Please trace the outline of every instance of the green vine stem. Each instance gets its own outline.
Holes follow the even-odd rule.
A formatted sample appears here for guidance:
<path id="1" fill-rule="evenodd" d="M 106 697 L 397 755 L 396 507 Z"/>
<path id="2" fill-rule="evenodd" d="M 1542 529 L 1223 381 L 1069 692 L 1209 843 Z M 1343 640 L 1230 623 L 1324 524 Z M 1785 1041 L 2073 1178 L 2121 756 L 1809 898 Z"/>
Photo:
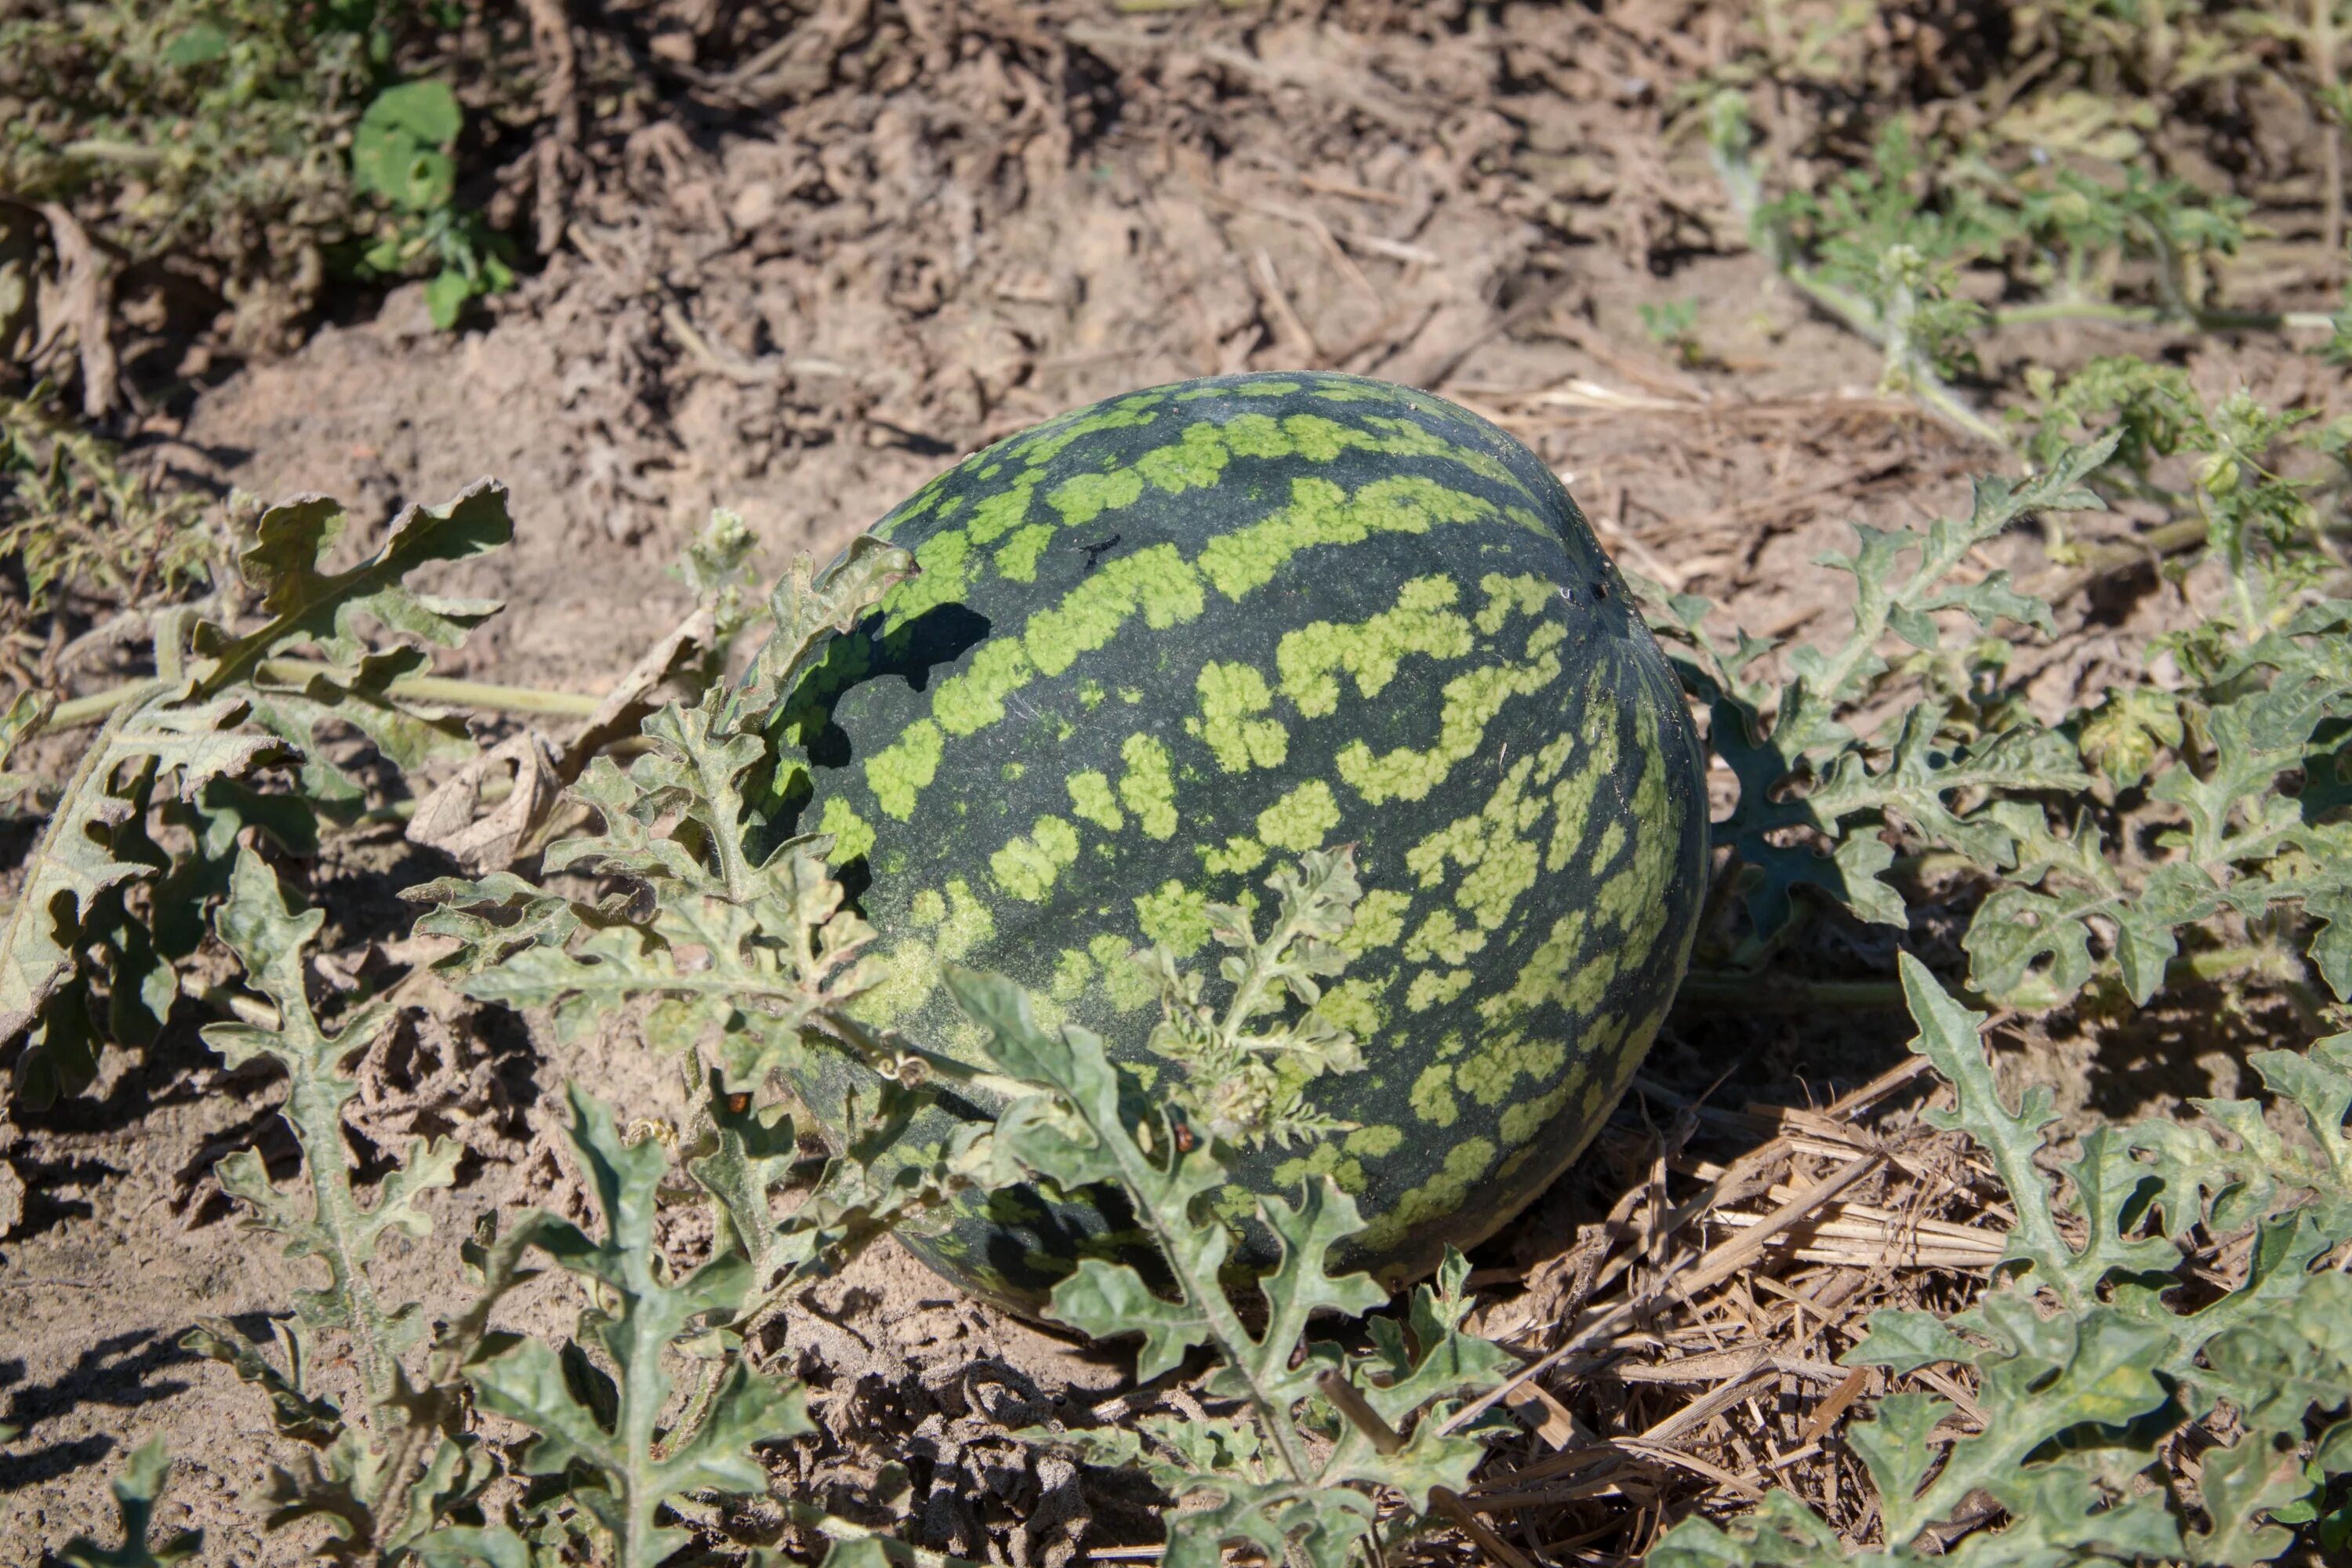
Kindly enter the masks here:
<path id="1" fill-rule="evenodd" d="M 593 715 L 604 699 L 594 695 L 428 676 L 395 679 L 385 689 L 394 698 L 483 710 L 584 718 Z M 136 701 L 154 689 L 153 681 L 142 679 L 58 703 L 42 729 L 54 731 L 102 722 L 113 710 Z M 257 673 L 273 681 L 297 685 L 330 667 L 309 659 L 272 658 L 260 661 Z"/>

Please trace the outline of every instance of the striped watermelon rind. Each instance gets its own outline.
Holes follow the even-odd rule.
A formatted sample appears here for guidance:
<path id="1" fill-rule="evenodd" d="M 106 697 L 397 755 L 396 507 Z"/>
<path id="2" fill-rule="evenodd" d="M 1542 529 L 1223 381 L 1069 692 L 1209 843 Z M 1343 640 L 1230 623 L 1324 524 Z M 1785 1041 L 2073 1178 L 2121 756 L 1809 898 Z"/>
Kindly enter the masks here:
<path id="1" fill-rule="evenodd" d="M 833 859 L 879 939 L 887 981 L 859 1004 L 861 1016 L 980 1067 L 982 1036 L 940 984 L 942 963 L 1001 971 L 1034 993 L 1043 1019 L 1094 1028 L 1149 1091 L 1166 1067 L 1147 1050 L 1159 993 L 1134 952 L 1155 942 L 1213 973 L 1205 905 L 1258 906 L 1275 863 L 1352 842 L 1365 891 L 1344 942 L 1351 965 L 1320 1008 L 1363 1041 L 1365 1070 L 1316 1084 L 1315 1108 L 1358 1125 L 1307 1146 L 1243 1152 L 1214 1205 L 1242 1226 L 1259 1192 L 1331 1174 L 1371 1221 L 1346 1262 L 1403 1278 L 1485 1237 L 1559 1174 L 1606 1117 L 1662 1020 L 1687 957 L 1706 868 L 1701 753 L 1672 673 L 1559 479 L 1517 440 L 1452 403 L 1390 384 L 1333 374 L 1257 374 L 1185 383 L 1115 398 L 1008 438 L 941 474 L 874 527 L 920 565 L 863 624 L 834 639 L 772 723 L 782 754 L 807 760 L 779 775 L 779 822 L 833 835 Z M 1116 1196 L 1013 1189 L 968 1200 L 947 1229 L 908 1244 L 950 1279 L 1027 1310 L 1084 1255 L 1134 1256 L 1147 1245 Z M 821 1119 L 837 1122 L 863 1068 L 827 1056 L 797 1086 Z M 955 1116 L 1001 1109 L 950 1097 L 908 1135 L 917 1150 L 943 1140 Z"/>

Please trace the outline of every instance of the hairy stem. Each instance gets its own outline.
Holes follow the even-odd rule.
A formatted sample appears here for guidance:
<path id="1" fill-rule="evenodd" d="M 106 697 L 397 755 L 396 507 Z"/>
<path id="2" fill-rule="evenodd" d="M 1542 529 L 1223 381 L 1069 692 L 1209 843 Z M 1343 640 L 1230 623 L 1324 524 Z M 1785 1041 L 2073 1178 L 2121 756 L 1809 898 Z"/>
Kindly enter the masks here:
<path id="1" fill-rule="evenodd" d="M 519 712 L 583 718 L 593 713 L 603 700 L 593 695 L 426 676 L 394 679 L 386 689 L 392 696 L 415 701 L 490 711 Z M 103 721 L 115 710 L 134 703 L 156 689 L 156 681 L 142 679 L 59 703 L 42 729 L 59 731 Z M 290 684 L 324 671 L 328 666 L 306 660 L 271 658 L 260 661 L 257 670 L 267 678 Z M 198 665 L 199 675 L 208 679 L 212 672 Z"/>
<path id="2" fill-rule="evenodd" d="M 1261 1382 L 1252 1352 L 1256 1347 L 1213 1274 L 1201 1277 L 1185 1258 L 1182 1247 L 1162 1247 L 1163 1258 L 1190 1304 L 1202 1313 L 1228 1363 L 1249 1386 L 1251 1402 L 1294 1480 L 1303 1487 L 1310 1484 L 1315 1474 L 1287 1411 Z M 1161 1189 L 1160 1173 L 1148 1165 L 1146 1156 L 1129 1137 L 1108 1136 L 1097 1141 L 1121 1168 L 1123 1183 L 1150 1229 L 1164 1237 L 1181 1236 L 1192 1223 L 1184 1214 L 1169 1212 L 1152 1194 Z"/>

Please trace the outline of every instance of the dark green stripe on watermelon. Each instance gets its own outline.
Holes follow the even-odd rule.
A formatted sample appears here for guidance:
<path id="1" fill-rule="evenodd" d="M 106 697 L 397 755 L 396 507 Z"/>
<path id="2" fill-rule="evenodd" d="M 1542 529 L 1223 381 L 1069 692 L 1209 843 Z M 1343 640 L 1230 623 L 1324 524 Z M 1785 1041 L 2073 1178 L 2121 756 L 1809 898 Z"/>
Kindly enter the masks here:
<path id="1" fill-rule="evenodd" d="M 779 723 L 812 757 L 798 823 L 831 833 L 891 976 L 863 1011 L 929 1046 L 975 1061 L 976 1033 L 937 982 L 942 960 L 1003 972 L 1037 994 L 1045 1016 L 1094 1028 L 1150 1083 L 1168 1066 L 1144 1049 L 1158 1003 L 1129 952 L 1163 941 L 1213 974 L 1203 904 L 1256 904 L 1276 858 L 1353 842 L 1363 887 L 1349 974 L 1324 1008 L 1365 1042 L 1366 1070 L 1318 1084 L 1317 1109 L 1360 1125 L 1317 1146 L 1251 1153 L 1219 1202 L 1237 1217 L 1265 1191 L 1327 1172 L 1355 1194 L 1372 1226 L 1358 1260 L 1408 1273 L 1488 1233 L 1558 1175 L 1607 1114 L 1661 1020 L 1685 963 L 1704 875 L 1700 753 L 1666 664 L 1558 479 L 1516 439 L 1442 399 L 1358 377 L 1304 374 L 1223 377 L 1118 397 L 1008 439 L 945 472 L 875 527 L 923 567 L 853 634 L 835 640 Z M 948 1275 L 996 1297 L 1031 1304 L 1078 1257 L 1133 1241 L 1095 1204 L 1049 1204 L 1022 1190 L 915 1247 Z M 820 1115 L 838 1115 L 840 1078 L 803 1086 Z"/>

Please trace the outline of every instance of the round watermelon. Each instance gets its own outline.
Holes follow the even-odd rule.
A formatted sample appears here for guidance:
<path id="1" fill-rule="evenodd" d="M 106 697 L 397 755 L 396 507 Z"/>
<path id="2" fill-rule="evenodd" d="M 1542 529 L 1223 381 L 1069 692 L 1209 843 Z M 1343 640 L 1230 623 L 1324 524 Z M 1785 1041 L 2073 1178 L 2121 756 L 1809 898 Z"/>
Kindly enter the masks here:
<path id="1" fill-rule="evenodd" d="M 1034 994 L 1042 1017 L 1094 1029 L 1147 1085 L 1170 1066 L 1148 1049 L 1160 1002 L 1137 950 L 1160 942 L 1218 985 L 1207 905 L 1265 906 L 1268 873 L 1310 850 L 1352 845 L 1363 893 L 1343 943 L 1350 963 L 1319 1010 L 1360 1040 L 1363 1069 L 1314 1081 L 1314 1110 L 1352 1128 L 1308 1144 L 1240 1151 L 1217 1207 L 1243 1226 L 1256 1191 L 1290 1191 L 1325 1173 L 1355 1196 L 1370 1226 L 1335 1264 L 1372 1268 L 1392 1282 L 1487 1236 L 1560 1173 L 1609 1113 L 1666 1011 L 1685 965 L 1704 886 L 1706 826 L 1699 747 L 1669 668 L 1560 480 L 1517 440 L 1455 405 L 1402 386 L 1331 374 L 1226 376 L 1141 391 L 1069 414 L 967 458 L 886 516 L 872 531 L 912 552 L 921 571 L 827 649 L 774 725 L 808 768 L 786 778 L 801 827 L 832 834 L 838 872 L 871 923 L 887 981 L 859 1005 L 866 1019 L 978 1066 L 979 1034 L 940 981 L 943 963 L 1001 972 Z M 1032 1309 L 1081 1256 L 1143 1250 L 1116 1193 L 1058 1201 L 1022 1188 L 970 1198 L 946 1230 L 908 1244 L 944 1275 L 984 1295 Z M 830 1058 L 800 1089 L 821 1119 L 837 1116 L 857 1070 Z M 1002 1109 L 950 1100 L 908 1133 L 918 1146 L 945 1135 L 950 1116 Z"/>

